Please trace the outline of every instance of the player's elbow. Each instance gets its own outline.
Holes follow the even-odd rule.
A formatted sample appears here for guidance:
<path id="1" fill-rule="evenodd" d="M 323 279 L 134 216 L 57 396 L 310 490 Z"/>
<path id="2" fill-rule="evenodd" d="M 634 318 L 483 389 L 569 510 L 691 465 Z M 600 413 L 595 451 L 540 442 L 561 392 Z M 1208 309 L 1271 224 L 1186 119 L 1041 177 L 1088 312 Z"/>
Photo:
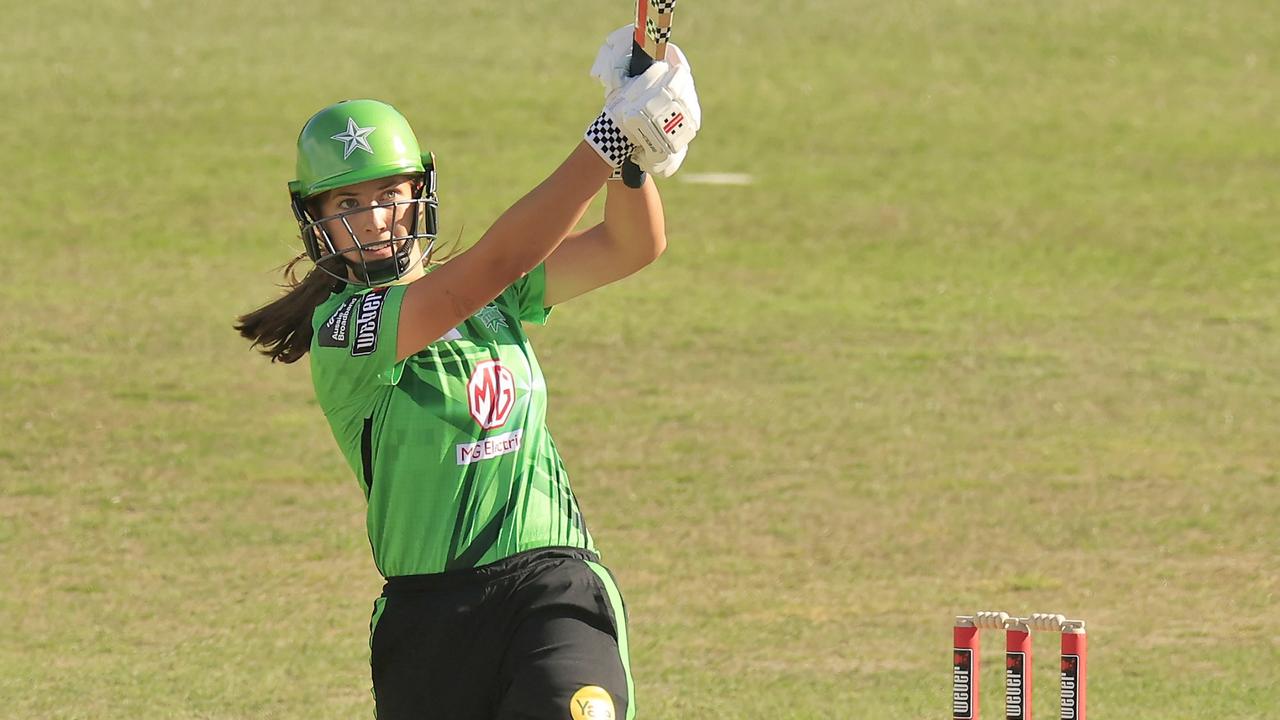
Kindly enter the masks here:
<path id="1" fill-rule="evenodd" d="M 627 275 L 644 268 L 658 259 L 666 249 L 667 243 L 665 232 L 661 227 L 652 227 L 643 230 L 628 228 L 625 234 L 610 232 L 610 254 L 614 259 L 615 265 Z"/>
<path id="2" fill-rule="evenodd" d="M 658 230 L 651 235 L 651 241 L 648 246 L 648 252 L 645 258 L 644 265 L 650 264 L 658 259 L 665 251 L 667 247 L 667 239 L 664 231 Z"/>
<path id="3" fill-rule="evenodd" d="M 629 266 L 627 274 L 636 272 L 653 263 L 665 252 L 667 245 L 665 234 L 661 232 L 655 232 L 642 242 L 635 243 L 629 257 Z"/>

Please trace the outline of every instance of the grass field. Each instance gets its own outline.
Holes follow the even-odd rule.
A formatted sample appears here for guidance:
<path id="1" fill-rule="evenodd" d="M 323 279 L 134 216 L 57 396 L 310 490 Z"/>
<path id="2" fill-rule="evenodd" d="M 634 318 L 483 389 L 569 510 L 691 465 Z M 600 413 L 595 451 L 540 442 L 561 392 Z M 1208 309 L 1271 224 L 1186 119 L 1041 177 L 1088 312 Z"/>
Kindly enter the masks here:
<path id="1" fill-rule="evenodd" d="M 641 718 L 942 718 L 949 709 L 950 617 L 982 608 L 1060 611 L 1090 622 L 1092 718 L 1272 718 L 1280 714 L 1280 250 L 1280 12 L 1273 0 L 1026 2 L 817 0 L 791 3 L 682 1 L 676 30 L 696 69 L 706 120 L 685 171 L 753 173 L 747 188 L 664 182 L 671 249 L 657 265 L 615 287 L 566 305 L 534 337 L 553 395 L 550 420 L 590 524 L 629 601 Z M 367 616 L 380 587 L 363 530 L 363 502 L 312 399 L 306 367 L 270 367 L 231 332 L 232 317 L 266 300 L 297 235 L 284 196 L 298 127 L 315 109 L 343 97 L 376 96 L 400 106 L 439 160 L 444 236 L 467 242 L 559 162 L 598 108 L 598 88 L 585 76 L 599 40 L 628 17 L 625 3 L 290 3 L 54 0 L 8 6 L 0 30 L 0 91 L 5 99 L 0 238 L 7 274 L 0 296 L 0 718 L 368 718 Z M 1037 715 L 1054 718 L 1053 642 L 1039 643 Z M 983 703 L 994 717 L 1001 682 L 990 672 Z"/>

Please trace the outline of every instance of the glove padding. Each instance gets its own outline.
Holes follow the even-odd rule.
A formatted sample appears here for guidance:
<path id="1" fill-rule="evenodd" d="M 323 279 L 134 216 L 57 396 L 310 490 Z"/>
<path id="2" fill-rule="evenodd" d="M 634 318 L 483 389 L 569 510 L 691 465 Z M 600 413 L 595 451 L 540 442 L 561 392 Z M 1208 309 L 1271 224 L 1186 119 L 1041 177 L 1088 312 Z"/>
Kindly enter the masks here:
<path id="1" fill-rule="evenodd" d="M 638 149 L 632 154 L 631 158 L 642 170 L 657 177 L 666 178 L 672 176 L 682 164 L 687 154 L 687 146 L 673 154 L 665 155 Z"/>
<path id="2" fill-rule="evenodd" d="M 590 71 L 590 75 L 598 80 L 604 86 L 606 99 L 621 87 L 627 76 L 633 44 L 634 32 L 634 25 L 626 25 L 609 34 L 599 51 Z"/>
<path id="3" fill-rule="evenodd" d="M 674 63 L 656 62 L 642 74 L 629 80 L 606 102 L 605 111 L 630 140 L 645 150 L 662 154 L 673 154 L 688 145 L 700 128 L 701 112 L 691 74 L 676 48 Z"/>
<path id="4" fill-rule="evenodd" d="M 637 150 L 632 155 L 630 159 L 634 162 L 645 172 L 655 176 L 664 178 L 672 176 L 682 164 L 687 154 L 687 147 L 672 155 L 659 155 Z M 616 167 L 608 179 L 614 181 L 623 179 L 622 167 Z"/>

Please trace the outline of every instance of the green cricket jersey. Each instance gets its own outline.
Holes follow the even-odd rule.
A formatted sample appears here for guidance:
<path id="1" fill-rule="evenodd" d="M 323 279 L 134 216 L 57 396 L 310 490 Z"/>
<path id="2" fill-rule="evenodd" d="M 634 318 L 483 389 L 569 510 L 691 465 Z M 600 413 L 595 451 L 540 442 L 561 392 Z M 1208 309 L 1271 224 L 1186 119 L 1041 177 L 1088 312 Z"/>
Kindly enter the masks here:
<path id="1" fill-rule="evenodd" d="M 528 549 L 551 546 L 594 548 L 569 485 L 567 474 L 546 426 L 546 384 L 521 322 L 545 323 L 550 309 L 544 307 L 545 271 L 541 265 L 455 329 L 408 359 L 396 363 L 396 335 L 406 286 L 348 289 L 334 294 L 314 311 L 311 368 L 316 395 L 341 449 L 367 497 L 367 526 L 375 562 L 384 577 L 430 573 L 479 566 Z"/>

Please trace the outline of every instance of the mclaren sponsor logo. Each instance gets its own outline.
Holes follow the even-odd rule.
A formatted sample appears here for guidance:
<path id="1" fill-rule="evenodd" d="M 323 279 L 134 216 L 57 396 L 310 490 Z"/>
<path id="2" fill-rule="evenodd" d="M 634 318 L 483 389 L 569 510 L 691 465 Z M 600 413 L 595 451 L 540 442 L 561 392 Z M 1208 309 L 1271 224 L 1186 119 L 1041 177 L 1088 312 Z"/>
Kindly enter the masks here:
<path id="1" fill-rule="evenodd" d="M 456 457 L 458 465 L 465 465 L 499 456 L 516 452 L 521 448 L 522 429 L 506 433 L 489 437 L 473 443 L 464 443 L 456 445 Z"/>
<path id="2" fill-rule="evenodd" d="M 323 347 L 345 348 L 348 344 L 350 339 L 349 333 L 350 321 L 353 308 L 359 301 L 359 297 L 351 297 L 344 301 L 337 309 L 322 325 L 319 333 L 318 344 Z"/>
<path id="3" fill-rule="evenodd" d="M 374 289 L 365 294 L 358 314 L 354 333 L 355 338 L 352 350 L 352 356 L 364 356 L 373 354 L 377 347 L 381 313 L 383 308 L 387 287 Z"/>

